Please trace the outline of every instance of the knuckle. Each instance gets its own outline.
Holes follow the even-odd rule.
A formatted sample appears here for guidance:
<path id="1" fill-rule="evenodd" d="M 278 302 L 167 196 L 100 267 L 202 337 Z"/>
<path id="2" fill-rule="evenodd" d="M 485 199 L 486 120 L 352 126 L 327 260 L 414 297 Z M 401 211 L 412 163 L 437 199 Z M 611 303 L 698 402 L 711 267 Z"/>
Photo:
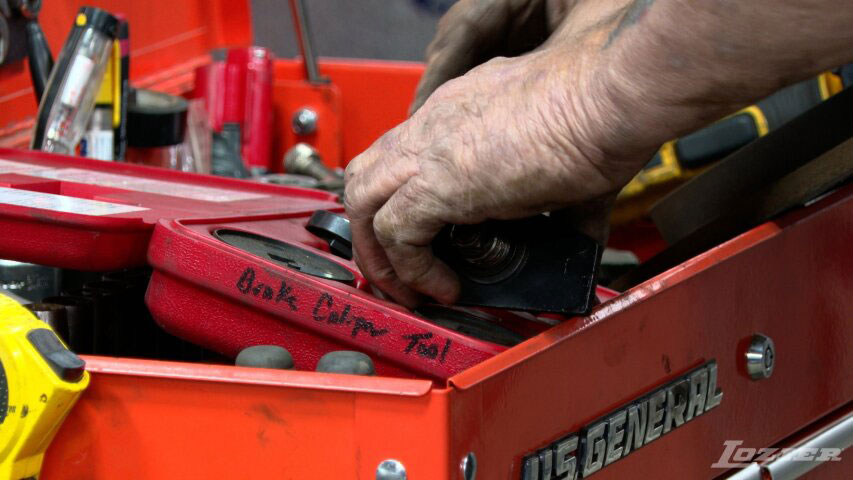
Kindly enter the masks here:
<path id="1" fill-rule="evenodd" d="M 363 189 L 358 181 L 347 181 L 345 185 L 343 202 L 346 209 L 352 216 L 352 212 L 358 212 L 361 208 L 363 204 Z"/>
<path id="2" fill-rule="evenodd" d="M 398 150 L 401 143 L 401 131 L 407 123 L 405 121 L 392 129 L 386 132 L 370 147 L 369 151 L 378 157 L 386 156 L 394 154 Z"/>
<path id="3" fill-rule="evenodd" d="M 395 215 L 387 213 L 388 211 L 383 209 L 374 217 L 373 226 L 373 230 L 377 240 L 384 248 L 388 248 L 396 243 L 396 236 L 398 229 L 396 225 L 397 220 Z"/>
<path id="4" fill-rule="evenodd" d="M 434 217 L 439 216 L 446 207 L 446 203 L 441 196 L 440 188 L 436 182 L 428 182 L 421 175 L 412 179 L 396 192 L 398 208 L 388 214 L 393 216 L 397 236 L 402 238 L 408 227 L 417 227 L 424 223 L 432 221 Z"/>
<path id="5" fill-rule="evenodd" d="M 345 180 L 349 181 L 358 176 L 362 168 L 363 160 L 363 154 L 356 157 L 349 162 L 345 169 Z"/>

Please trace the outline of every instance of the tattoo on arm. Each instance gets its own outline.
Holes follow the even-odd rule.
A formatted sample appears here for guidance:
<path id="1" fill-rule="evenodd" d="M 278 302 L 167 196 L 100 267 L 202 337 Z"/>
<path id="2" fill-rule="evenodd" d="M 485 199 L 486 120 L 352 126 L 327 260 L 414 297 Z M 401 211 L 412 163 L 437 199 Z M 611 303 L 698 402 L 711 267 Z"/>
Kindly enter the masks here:
<path id="1" fill-rule="evenodd" d="M 627 8 L 623 17 L 619 24 L 614 29 L 610 34 L 607 42 L 604 47 L 605 48 L 609 47 L 618 36 L 626 29 L 639 22 L 647 12 L 655 0 L 634 0 Z"/>

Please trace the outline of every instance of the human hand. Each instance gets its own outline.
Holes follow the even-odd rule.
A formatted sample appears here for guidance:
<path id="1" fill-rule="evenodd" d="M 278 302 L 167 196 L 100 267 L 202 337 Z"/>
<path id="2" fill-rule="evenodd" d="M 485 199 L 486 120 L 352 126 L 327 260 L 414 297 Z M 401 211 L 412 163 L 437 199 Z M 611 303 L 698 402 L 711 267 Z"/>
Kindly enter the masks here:
<path id="1" fill-rule="evenodd" d="M 612 25 L 605 24 L 565 29 L 560 38 L 538 51 L 514 59 L 496 58 L 441 86 L 410 119 L 388 132 L 347 166 L 346 206 L 351 222 L 356 261 L 369 281 L 407 307 L 417 306 L 423 293 L 445 303 L 453 303 L 460 287 L 456 275 L 432 254 L 430 242 L 445 224 L 477 224 L 489 219 L 513 219 L 569 207 L 582 214 L 577 224 L 583 231 L 601 239 L 606 229 L 609 200 L 651 156 L 660 141 L 652 138 L 645 144 L 624 103 L 614 101 L 615 83 L 601 51 Z"/>

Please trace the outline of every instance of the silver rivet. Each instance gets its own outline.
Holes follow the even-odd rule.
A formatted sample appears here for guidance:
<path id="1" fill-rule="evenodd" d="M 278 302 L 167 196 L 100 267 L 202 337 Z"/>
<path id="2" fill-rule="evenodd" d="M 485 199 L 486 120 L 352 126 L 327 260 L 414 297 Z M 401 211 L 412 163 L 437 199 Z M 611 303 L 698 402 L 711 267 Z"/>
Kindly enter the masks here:
<path id="1" fill-rule="evenodd" d="M 318 115 L 314 110 L 307 108 L 302 108 L 293 115 L 292 124 L 293 131 L 298 135 L 303 136 L 310 135 L 316 131 Z"/>
<path id="2" fill-rule="evenodd" d="M 758 380 L 768 378 L 772 375 L 776 360 L 776 355 L 774 343 L 770 338 L 762 334 L 758 333 L 753 336 L 745 355 L 747 372 L 753 380 Z"/>
<path id="3" fill-rule="evenodd" d="M 387 459 L 380 463 L 376 471 L 376 480 L 407 480 L 407 476 L 405 468 L 401 462 L 393 459 Z"/>
<path id="4" fill-rule="evenodd" d="M 464 480 L 473 480 L 476 478 L 477 466 L 477 462 L 475 454 L 473 452 L 469 452 L 462 460 L 461 464 L 460 464 L 462 476 Z"/>

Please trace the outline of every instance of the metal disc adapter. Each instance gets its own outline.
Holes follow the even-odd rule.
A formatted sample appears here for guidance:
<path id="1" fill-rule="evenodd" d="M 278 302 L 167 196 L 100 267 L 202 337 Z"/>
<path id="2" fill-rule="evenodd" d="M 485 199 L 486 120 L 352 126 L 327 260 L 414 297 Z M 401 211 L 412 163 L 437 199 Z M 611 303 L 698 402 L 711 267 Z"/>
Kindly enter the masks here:
<path id="1" fill-rule="evenodd" d="M 539 215 L 521 220 L 492 220 L 476 225 L 448 225 L 436 236 L 431 245 L 436 256 L 458 274 L 461 288 L 457 303 L 461 305 L 494 307 L 515 310 L 569 314 L 585 314 L 591 309 L 595 300 L 595 281 L 601 247 L 591 238 L 571 229 L 566 222 L 553 216 Z"/>
<path id="2" fill-rule="evenodd" d="M 513 346 L 525 340 L 522 336 L 496 323 L 499 320 L 481 311 L 464 308 L 443 306 L 443 305 L 428 304 L 422 306 L 415 310 L 416 313 L 437 325 L 460 333 L 464 335 L 504 346 Z"/>

